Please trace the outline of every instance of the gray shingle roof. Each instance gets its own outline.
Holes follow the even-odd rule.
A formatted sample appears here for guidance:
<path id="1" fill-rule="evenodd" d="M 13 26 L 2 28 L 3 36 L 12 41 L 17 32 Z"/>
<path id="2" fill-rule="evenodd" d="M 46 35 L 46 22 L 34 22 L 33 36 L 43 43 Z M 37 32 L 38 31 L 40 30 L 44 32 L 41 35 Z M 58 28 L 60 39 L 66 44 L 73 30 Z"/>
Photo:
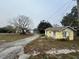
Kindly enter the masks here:
<path id="1" fill-rule="evenodd" d="M 55 31 L 60 31 L 65 29 L 68 28 L 72 30 L 77 31 L 73 28 L 68 26 L 64 27 L 57 27 L 47 28 L 46 31 L 48 30 Z"/>

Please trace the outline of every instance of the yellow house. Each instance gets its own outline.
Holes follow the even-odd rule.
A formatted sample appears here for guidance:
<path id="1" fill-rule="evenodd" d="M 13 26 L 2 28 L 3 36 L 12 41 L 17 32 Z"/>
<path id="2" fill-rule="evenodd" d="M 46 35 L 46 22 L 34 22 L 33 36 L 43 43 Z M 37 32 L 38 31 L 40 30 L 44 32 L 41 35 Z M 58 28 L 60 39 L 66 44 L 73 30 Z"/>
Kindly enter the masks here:
<path id="1" fill-rule="evenodd" d="M 67 26 L 68 27 L 59 27 L 47 28 L 45 31 L 45 33 L 46 37 L 50 37 L 54 39 L 65 39 L 74 40 L 75 35 L 75 31 L 77 31 L 71 27 Z"/>

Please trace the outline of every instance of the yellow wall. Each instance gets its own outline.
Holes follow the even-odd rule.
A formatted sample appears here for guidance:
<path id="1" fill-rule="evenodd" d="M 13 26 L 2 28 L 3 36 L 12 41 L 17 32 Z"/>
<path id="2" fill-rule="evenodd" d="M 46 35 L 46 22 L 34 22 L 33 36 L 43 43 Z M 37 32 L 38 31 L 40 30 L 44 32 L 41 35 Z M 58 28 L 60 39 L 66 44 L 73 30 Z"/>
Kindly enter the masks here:
<path id="1" fill-rule="evenodd" d="M 48 37 L 53 37 L 52 32 L 54 31 L 48 30 L 50 31 L 45 31 L 45 35 Z M 61 39 L 62 37 L 62 32 L 56 32 L 55 38 L 57 39 Z"/>
<path id="2" fill-rule="evenodd" d="M 63 37 L 61 30 L 60 32 L 56 32 L 56 39 L 62 39 Z"/>
<path id="3" fill-rule="evenodd" d="M 72 31 L 72 30 L 67 28 L 68 29 L 63 30 L 66 31 L 69 33 L 69 40 L 74 40 L 74 31 Z"/>
<path id="4" fill-rule="evenodd" d="M 52 37 L 51 36 L 52 31 L 48 30 L 50 31 L 45 31 L 45 35 L 48 37 Z"/>
<path id="5" fill-rule="evenodd" d="M 69 40 L 74 40 L 74 32 L 70 29 L 67 28 L 67 29 L 60 31 L 56 32 L 55 38 L 57 39 L 61 39 L 64 38 L 63 35 L 63 31 L 67 31 L 69 35 Z M 45 31 L 45 35 L 48 37 L 53 37 L 52 34 L 53 31 L 49 30 L 50 31 Z"/>

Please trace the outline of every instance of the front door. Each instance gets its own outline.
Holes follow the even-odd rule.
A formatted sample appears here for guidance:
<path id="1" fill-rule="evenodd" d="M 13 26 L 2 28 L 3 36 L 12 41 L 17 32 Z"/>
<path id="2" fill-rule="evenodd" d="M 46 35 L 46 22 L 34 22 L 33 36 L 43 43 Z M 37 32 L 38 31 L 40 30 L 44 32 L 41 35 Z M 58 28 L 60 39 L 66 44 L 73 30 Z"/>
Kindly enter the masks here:
<path id="1" fill-rule="evenodd" d="M 69 36 L 68 32 L 64 31 L 66 32 L 63 32 L 63 37 L 66 38 Z"/>
<path id="2" fill-rule="evenodd" d="M 51 34 L 53 39 L 55 39 L 56 33 L 55 32 L 51 32 L 53 33 Z"/>

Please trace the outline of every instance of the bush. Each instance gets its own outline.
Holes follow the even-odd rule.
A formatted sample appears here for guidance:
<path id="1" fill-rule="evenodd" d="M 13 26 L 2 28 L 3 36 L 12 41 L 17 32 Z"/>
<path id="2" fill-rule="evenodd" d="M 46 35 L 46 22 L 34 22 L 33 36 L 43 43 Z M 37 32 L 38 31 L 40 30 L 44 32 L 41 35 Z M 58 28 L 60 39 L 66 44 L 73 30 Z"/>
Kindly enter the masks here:
<path id="1" fill-rule="evenodd" d="M 11 26 L 8 26 L 0 28 L 0 33 L 15 33 L 16 30 Z"/>
<path id="2" fill-rule="evenodd" d="M 45 36 L 45 34 L 41 34 L 41 36 Z"/>

